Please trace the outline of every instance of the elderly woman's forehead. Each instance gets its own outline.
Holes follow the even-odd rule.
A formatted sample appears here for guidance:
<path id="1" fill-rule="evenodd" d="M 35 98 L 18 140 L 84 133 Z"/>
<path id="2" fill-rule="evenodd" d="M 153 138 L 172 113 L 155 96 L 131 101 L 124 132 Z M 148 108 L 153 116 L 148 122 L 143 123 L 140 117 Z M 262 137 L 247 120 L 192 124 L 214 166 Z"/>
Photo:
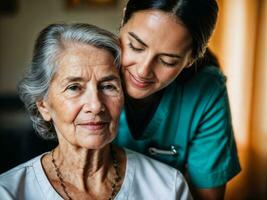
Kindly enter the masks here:
<path id="1" fill-rule="evenodd" d="M 73 42 L 64 42 L 63 44 L 64 46 L 62 50 L 62 53 L 78 51 L 82 52 L 84 49 L 84 52 L 89 53 L 94 53 L 96 54 L 100 52 L 105 52 L 106 54 L 110 54 L 112 57 L 112 55 L 111 51 L 107 50 L 108 49 L 98 47 L 92 44 L 85 43 L 79 42 L 75 41 L 77 42 L 71 41 Z M 86 52 L 87 51 L 89 52 Z"/>
<path id="2" fill-rule="evenodd" d="M 86 77 L 93 73 L 99 77 L 109 74 L 119 75 L 119 70 L 115 64 L 115 60 L 111 54 L 107 50 L 103 49 L 97 48 L 91 45 L 71 45 L 64 49 L 58 59 L 56 72 L 54 78 L 59 77 L 57 78 L 61 79 L 67 76 L 86 76 Z"/>
<path id="3" fill-rule="evenodd" d="M 89 44 L 85 44 L 73 43 L 75 44 L 67 45 L 61 52 L 59 58 L 59 63 L 64 62 L 85 62 L 95 64 L 101 64 L 114 63 L 115 58 L 113 57 L 112 53 L 108 51 L 109 50 L 103 48 L 99 48 Z"/>

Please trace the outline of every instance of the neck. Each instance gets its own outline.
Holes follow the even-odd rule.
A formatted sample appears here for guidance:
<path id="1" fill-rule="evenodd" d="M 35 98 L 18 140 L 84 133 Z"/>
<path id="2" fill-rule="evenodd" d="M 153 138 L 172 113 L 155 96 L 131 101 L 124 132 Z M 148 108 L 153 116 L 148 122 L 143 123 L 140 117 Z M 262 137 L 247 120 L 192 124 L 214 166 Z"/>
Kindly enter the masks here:
<path id="1" fill-rule="evenodd" d="M 85 191 L 93 187 L 91 186 L 97 187 L 97 186 L 101 187 L 104 181 L 108 179 L 108 172 L 112 167 L 112 159 L 110 153 L 110 147 L 111 146 L 107 145 L 103 148 L 98 150 L 90 150 L 82 148 L 72 147 L 66 147 L 58 146 L 54 151 L 53 155 L 56 162 L 59 167 L 61 172 L 64 177 L 64 182 L 70 183 L 81 191 Z"/>

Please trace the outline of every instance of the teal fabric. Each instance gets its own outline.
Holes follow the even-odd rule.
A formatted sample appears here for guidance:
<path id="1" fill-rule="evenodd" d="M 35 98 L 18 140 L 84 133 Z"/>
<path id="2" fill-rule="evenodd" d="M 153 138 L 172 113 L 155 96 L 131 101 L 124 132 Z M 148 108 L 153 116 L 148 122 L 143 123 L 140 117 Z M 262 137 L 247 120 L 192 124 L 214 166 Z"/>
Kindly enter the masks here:
<path id="1" fill-rule="evenodd" d="M 117 145 L 129 148 L 161 161 L 178 169 L 182 172 L 187 171 L 191 184 L 198 188 L 210 188 L 223 185 L 240 171 L 240 167 L 232 127 L 227 92 L 225 82 L 225 78 L 218 68 L 211 66 L 206 66 L 201 69 L 186 81 L 179 81 L 180 77 L 166 88 L 160 103 L 152 119 L 145 130 L 142 138 L 134 139 L 131 134 L 127 123 L 125 110 L 121 113 L 118 135 L 114 141 Z M 161 150 L 170 150 L 173 145 L 177 151 L 177 155 L 165 155 L 161 154 L 151 155 L 148 150 L 151 146 Z"/>

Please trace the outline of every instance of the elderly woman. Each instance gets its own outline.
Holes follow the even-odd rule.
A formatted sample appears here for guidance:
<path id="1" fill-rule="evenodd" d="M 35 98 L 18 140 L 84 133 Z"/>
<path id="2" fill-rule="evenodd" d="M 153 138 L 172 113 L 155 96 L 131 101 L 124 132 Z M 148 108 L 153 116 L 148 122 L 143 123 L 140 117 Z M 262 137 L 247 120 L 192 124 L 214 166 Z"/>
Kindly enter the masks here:
<path id="1" fill-rule="evenodd" d="M 188 188 L 181 174 L 176 170 L 166 165 L 129 150 L 116 147 L 110 144 L 116 135 L 119 118 L 123 103 L 123 94 L 118 70 L 120 63 L 120 51 L 117 38 L 110 33 L 94 26 L 85 24 L 55 24 L 49 26 L 42 31 L 36 41 L 32 62 L 29 71 L 19 86 L 19 93 L 31 116 L 35 130 L 44 138 L 57 138 L 59 143 L 56 148 L 14 168 L 0 176 L 0 199 L 54 199 L 115 199 L 119 200 L 130 199 L 191 199 Z"/>

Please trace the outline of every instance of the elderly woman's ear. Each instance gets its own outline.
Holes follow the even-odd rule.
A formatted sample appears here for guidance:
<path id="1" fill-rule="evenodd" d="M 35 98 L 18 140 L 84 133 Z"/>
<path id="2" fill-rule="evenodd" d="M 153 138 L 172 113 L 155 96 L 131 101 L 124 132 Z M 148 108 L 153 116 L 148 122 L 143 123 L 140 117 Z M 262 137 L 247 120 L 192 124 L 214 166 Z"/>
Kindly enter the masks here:
<path id="1" fill-rule="evenodd" d="M 41 101 L 37 101 L 36 104 L 38 109 L 42 116 L 45 121 L 51 121 L 51 117 L 49 109 L 50 108 L 48 102 L 44 100 L 39 100 Z"/>

